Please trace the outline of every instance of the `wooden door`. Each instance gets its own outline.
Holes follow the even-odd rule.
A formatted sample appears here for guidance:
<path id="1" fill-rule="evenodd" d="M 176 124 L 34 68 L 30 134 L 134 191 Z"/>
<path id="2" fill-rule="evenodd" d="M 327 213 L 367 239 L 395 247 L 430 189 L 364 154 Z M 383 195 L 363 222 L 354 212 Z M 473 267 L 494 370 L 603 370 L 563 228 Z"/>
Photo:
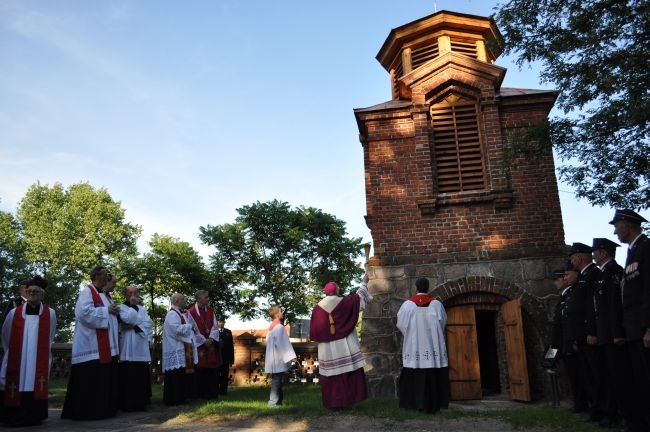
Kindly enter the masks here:
<path id="1" fill-rule="evenodd" d="M 501 310 L 504 327 L 506 358 L 511 396 L 512 400 L 527 401 L 531 401 L 527 367 L 522 316 L 521 311 L 520 300 L 516 299 L 505 303 L 501 306 Z"/>
<path id="2" fill-rule="evenodd" d="M 447 313 L 448 317 L 446 329 L 448 357 L 449 363 L 449 374 L 452 400 L 459 400 L 482 399 L 482 394 L 475 314 L 474 307 L 470 305 L 451 308 Z"/>

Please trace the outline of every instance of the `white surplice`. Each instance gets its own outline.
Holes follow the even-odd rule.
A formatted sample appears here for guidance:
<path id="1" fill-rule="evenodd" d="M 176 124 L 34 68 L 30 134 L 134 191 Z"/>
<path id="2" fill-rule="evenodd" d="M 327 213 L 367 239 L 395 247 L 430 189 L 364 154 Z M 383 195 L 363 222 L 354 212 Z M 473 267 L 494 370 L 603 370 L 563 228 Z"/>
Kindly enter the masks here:
<path id="1" fill-rule="evenodd" d="M 109 313 L 107 308 L 113 302 L 107 298 L 106 295 L 100 292 L 99 295 L 102 302 L 102 306 L 95 307 L 89 287 L 87 286 L 81 289 L 75 308 L 75 329 L 73 338 L 71 363 L 76 364 L 99 359 L 99 355 L 96 329 L 108 329 L 110 346 L 111 356 L 115 356 L 119 354 L 118 334 L 118 322 L 116 316 Z"/>
<path id="2" fill-rule="evenodd" d="M 19 385 L 18 391 L 23 392 L 30 392 L 34 391 L 36 363 L 37 357 L 39 318 L 45 308 L 41 303 L 39 310 L 39 315 L 26 315 L 27 306 L 25 305 L 22 310 L 22 315 L 25 320 L 22 345 Z M 0 391 L 5 389 L 8 356 L 5 354 L 8 352 L 14 315 L 17 309 L 12 309 L 8 314 L 2 327 L 2 344 L 4 353 L 0 370 Z M 51 348 L 56 330 L 56 315 L 54 310 L 49 307 L 50 319 L 50 331 L 48 351 L 50 352 L 49 359 L 49 366 L 51 366 Z"/>
<path id="3" fill-rule="evenodd" d="M 444 331 L 448 317 L 440 301 L 434 299 L 427 307 L 418 307 L 412 300 L 407 300 L 401 306 L 397 315 L 397 326 L 404 336 L 402 357 L 404 368 L 437 368 L 448 367 L 447 351 L 444 336 Z"/>
<path id="4" fill-rule="evenodd" d="M 185 324 L 182 323 L 180 315 L 181 311 L 174 307 L 167 314 L 165 318 L 163 330 L 163 345 L 162 368 L 163 372 L 181 368 L 185 368 L 185 358 L 184 343 L 192 343 L 194 364 L 198 363 L 198 355 L 193 328 L 193 324 L 184 316 Z"/>
<path id="5" fill-rule="evenodd" d="M 137 333 L 135 329 L 128 329 L 122 328 L 120 332 L 120 339 L 121 343 L 120 352 L 120 361 L 151 362 L 151 356 L 149 346 L 152 337 L 152 321 L 145 307 L 141 305 L 136 306 L 137 310 L 124 304 L 120 304 L 120 316 L 123 323 L 136 326 L 143 331 Z"/>
<path id="6" fill-rule="evenodd" d="M 118 317 L 112 314 L 109 314 L 109 325 L 108 330 L 112 356 L 119 355 L 120 346 L 119 341 L 120 336 L 119 333 L 120 327 Z M 137 313 L 133 310 L 128 311 L 126 310 L 119 310 L 120 320 L 127 322 L 131 322 L 137 320 Z M 104 293 L 100 292 L 99 294 L 102 301 L 105 306 L 109 306 L 116 303 Z M 114 353 L 113 347 L 117 347 Z"/>
<path id="7" fill-rule="evenodd" d="M 265 365 L 265 372 L 269 374 L 286 372 L 289 368 L 289 362 L 296 357 L 295 352 L 287 334 L 286 330 L 282 324 L 277 324 L 267 335 L 266 342 Z"/>

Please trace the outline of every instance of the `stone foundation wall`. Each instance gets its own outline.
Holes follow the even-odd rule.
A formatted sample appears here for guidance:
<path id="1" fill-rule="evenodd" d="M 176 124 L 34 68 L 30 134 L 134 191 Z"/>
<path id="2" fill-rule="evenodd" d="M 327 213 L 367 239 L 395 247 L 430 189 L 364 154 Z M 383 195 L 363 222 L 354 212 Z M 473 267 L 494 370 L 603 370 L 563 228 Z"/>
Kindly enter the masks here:
<path id="1" fill-rule="evenodd" d="M 534 399 L 545 399 L 550 394 L 540 362 L 551 331 L 553 309 L 558 298 L 549 275 L 553 269 L 563 266 L 567 259 L 562 256 L 550 256 L 538 258 L 523 258 L 514 260 L 391 266 L 369 266 L 369 289 L 375 300 L 365 308 L 363 315 L 361 342 L 367 363 L 366 370 L 370 394 L 374 396 L 397 396 L 398 377 L 402 367 L 401 356 L 402 335 L 396 327 L 396 314 L 402 303 L 416 293 L 414 283 L 417 278 L 424 277 L 429 279 L 432 294 L 440 299 L 447 309 L 456 305 L 473 304 L 480 310 L 482 303 L 485 310 L 498 310 L 498 304 L 517 298 L 521 300 L 531 392 Z M 497 334 L 495 338 L 499 355 L 501 391 L 508 393 L 508 388 L 503 351 L 503 338 Z M 497 323 L 497 333 L 502 332 L 501 326 Z"/>

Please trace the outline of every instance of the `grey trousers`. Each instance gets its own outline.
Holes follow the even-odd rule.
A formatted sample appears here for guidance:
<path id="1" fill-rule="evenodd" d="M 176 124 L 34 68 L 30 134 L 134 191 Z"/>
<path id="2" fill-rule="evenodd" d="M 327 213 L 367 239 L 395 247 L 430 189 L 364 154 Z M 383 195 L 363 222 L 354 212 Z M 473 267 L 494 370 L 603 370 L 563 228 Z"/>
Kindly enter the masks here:
<path id="1" fill-rule="evenodd" d="M 284 372 L 280 373 L 275 373 L 271 374 L 272 379 L 271 383 L 271 387 L 270 396 L 268 403 L 269 406 L 273 406 L 282 405 L 283 397 L 283 391 L 282 387 L 283 383 Z"/>

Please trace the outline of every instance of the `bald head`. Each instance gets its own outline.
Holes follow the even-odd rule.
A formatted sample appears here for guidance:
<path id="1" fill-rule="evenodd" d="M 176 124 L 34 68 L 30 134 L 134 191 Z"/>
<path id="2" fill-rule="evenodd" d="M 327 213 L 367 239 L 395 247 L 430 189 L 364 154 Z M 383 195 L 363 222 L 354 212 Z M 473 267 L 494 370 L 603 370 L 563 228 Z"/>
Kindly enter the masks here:
<path id="1" fill-rule="evenodd" d="M 180 307 L 184 304 L 184 297 L 183 295 L 179 293 L 176 293 L 171 296 L 171 303 L 173 306 Z"/>
<path id="2" fill-rule="evenodd" d="M 124 288 L 124 295 L 127 300 L 133 296 L 136 295 L 137 291 L 137 287 L 136 287 L 133 285 L 129 285 Z"/>
<path id="3" fill-rule="evenodd" d="M 124 297 L 126 301 L 127 302 L 132 305 L 134 305 L 138 304 L 137 299 L 137 289 L 138 288 L 133 285 L 129 285 L 124 288 Z"/>

